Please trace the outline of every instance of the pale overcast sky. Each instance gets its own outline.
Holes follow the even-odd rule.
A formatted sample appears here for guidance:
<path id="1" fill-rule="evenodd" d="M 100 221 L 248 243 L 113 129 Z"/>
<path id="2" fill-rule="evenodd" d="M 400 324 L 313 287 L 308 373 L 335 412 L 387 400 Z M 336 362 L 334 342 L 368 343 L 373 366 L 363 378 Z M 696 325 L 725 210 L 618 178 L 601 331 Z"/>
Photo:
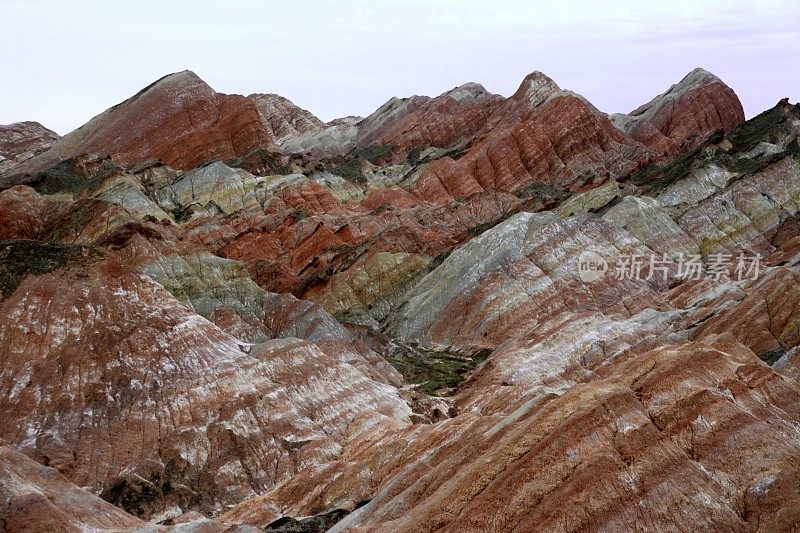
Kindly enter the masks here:
<path id="1" fill-rule="evenodd" d="M 392 96 L 435 95 L 467 81 L 479 81 L 490 91 L 510 96 L 527 73 L 540 69 L 562 86 L 582 94 L 605 112 L 629 111 L 666 89 L 697 65 L 716 73 L 738 93 L 749 117 L 788 97 L 794 102 L 800 99 L 800 2 L 796 0 L 731 0 L 723 1 L 673 0 L 669 2 L 619 1 L 462 1 L 458 2 L 384 1 L 182 1 L 140 1 L 0 0 L 0 73 L 0 124 L 35 119 L 63 135 L 165 74 L 190 68 L 218 91 L 230 93 L 276 92 L 326 120 L 345 115 L 366 115 Z"/>

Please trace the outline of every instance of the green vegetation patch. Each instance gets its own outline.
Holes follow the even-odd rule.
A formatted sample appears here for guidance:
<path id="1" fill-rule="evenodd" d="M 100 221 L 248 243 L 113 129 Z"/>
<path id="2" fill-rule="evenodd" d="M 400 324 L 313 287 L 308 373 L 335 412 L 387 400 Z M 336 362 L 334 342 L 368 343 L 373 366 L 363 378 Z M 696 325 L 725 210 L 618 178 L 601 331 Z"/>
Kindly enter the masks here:
<path id="1" fill-rule="evenodd" d="M 361 149 L 355 150 L 353 154 L 354 157 L 362 157 L 371 163 L 375 164 L 379 159 L 388 154 L 395 148 L 393 145 L 371 145 Z"/>
<path id="2" fill-rule="evenodd" d="M 561 199 L 567 196 L 566 192 L 563 188 L 559 187 L 558 188 L 548 183 L 542 182 L 534 182 L 513 193 L 519 198 L 524 199 L 530 198 L 549 199 Z"/>
<path id="3" fill-rule="evenodd" d="M 48 229 L 48 231 L 42 236 L 42 240 L 53 242 L 64 240 L 72 240 L 78 236 L 95 218 L 100 213 L 112 204 L 101 200 L 90 199 L 76 201 L 59 219 L 57 225 Z"/>
<path id="4" fill-rule="evenodd" d="M 0 245 L 0 288 L 4 298 L 9 297 L 27 276 L 37 276 L 66 267 L 79 266 L 85 266 L 100 256 L 99 252 L 87 246 L 58 244 L 29 240 L 1 240 Z"/>
<path id="5" fill-rule="evenodd" d="M 633 184 L 643 188 L 645 193 L 656 194 L 662 191 L 674 183 L 687 176 L 695 166 L 696 162 L 703 160 L 705 157 L 704 144 L 689 151 L 679 155 L 669 162 L 662 165 L 656 164 L 650 164 L 633 174 L 629 179 Z"/>
<path id="6" fill-rule="evenodd" d="M 265 527 L 264 532 L 277 533 L 322 533 L 329 530 L 338 522 L 348 515 L 348 511 L 341 509 L 336 509 L 327 513 L 303 518 L 283 517 L 269 524 Z"/>
<path id="7" fill-rule="evenodd" d="M 29 185 L 39 193 L 48 195 L 62 193 L 70 193 L 75 194 L 86 191 L 91 192 L 97 190 L 109 177 L 122 170 L 110 160 L 104 160 L 100 168 L 87 177 L 79 167 L 74 159 L 67 159 L 44 171 L 37 175 Z"/>
<path id="8" fill-rule="evenodd" d="M 416 146 L 410 150 L 407 156 L 407 160 L 408 164 L 414 166 L 422 162 L 422 154 L 428 147 L 428 145 L 423 145 L 421 146 Z"/>
<path id="9" fill-rule="evenodd" d="M 765 353 L 760 355 L 760 358 L 766 363 L 771 366 L 775 364 L 786 352 L 786 349 L 778 348 Z"/>
<path id="10" fill-rule="evenodd" d="M 772 136 L 779 131 L 781 124 L 787 119 L 783 104 L 780 104 L 739 125 L 727 135 L 727 139 L 731 142 L 735 151 L 742 152 L 748 152 L 757 146 L 759 142 L 765 141 L 769 142 L 773 140 Z"/>
<path id="11" fill-rule="evenodd" d="M 371 145 L 364 148 L 354 150 L 350 155 L 350 159 L 346 162 L 333 169 L 332 172 L 353 183 L 364 183 L 364 177 L 361 169 L 365 160 L 374 165 L 381 158 L 392 152 L 396 148 L 392 145 Z"/>
<path id="12" fill-rule="evenodd" d="M 403 376 L 407 382 L 419 384 L 418 389 L 430 395 L 438 395 L 443 391 L 450 392 L 462 384 L 478 365 L 487 359 L 492 350 L 486 349 L 467 355 L 446 351 L 440 351 L 415 347 L 410 347 L 407 351 L 391 356 L 389 361 Z"/>
<path id="13" fill-rule="evenodd" d="M 100 495 L 102 499 L 119 507 L 131 514 L 143 518 L 153 514 L 159 510 L 159 503 L 168 499 L 185 509 L 193 508 L 206 513 L 210 505 L 207 489 L 211 488 L 201 474 L 187 476 L 184 467 L 175 461 L 170 461 L 162 466 L 157 462 L 149 461 L 138 467 L 137 471 L 126 474 L 114 480 Z M 191 491 L 188 486 L 198 487 Z"/>
<path id="14" fill-rule="evenodd" d="M 788 146 L 786 150 L 770 155 L 760 155 L 749 158 L 738 158 L 725 154 L 715 158 L 715 162 L 722 165 L 730 171 L 737 173 L 741 176 L 749 175 L 760 171 L 770 165 L 790 155 L 797 157 L 800 153 L 800 147 L 795 140 Z"/>
<path id="15" fill-rule="evenodd" d="M 282 175 L 289 174 L 289 165 L 284 162 L 284 155 L 261 148 L 257 148 L 245 155 L 231 160 L 226 163 L 230 168 L 240 168 L 249 172 L 255 175 L 273 174 Z"/>
<path id="16" fill-rule="evenodd" d="M 723 141 L 720 133 L 699 146 L 674 158 L 670 161 L 662 164 L 650 164 L 630 176 L 629 180 L 634 184 L 641 187 L 645 194 L 656 195 L 672 184 L 684 178 L 694 169 L 708 163 L 714 163 L 742 176 L 754 173 L 787 156 L 800 157 L 800 148 L 796 138 L 789 142 L 786 149 L 778 153 L 770 155 L 758 155 L 749 158 L 739 157 L 752 150 L 762 142 L 774 144 L 784 142 L 786 137 L 791 135 L 790 120 L 800 118 L 800 107 L 782 101 L 776 106 L 741 124 L 725 135 L 724 139 L 731 145 L 727 150 L 714 146 Z"/>

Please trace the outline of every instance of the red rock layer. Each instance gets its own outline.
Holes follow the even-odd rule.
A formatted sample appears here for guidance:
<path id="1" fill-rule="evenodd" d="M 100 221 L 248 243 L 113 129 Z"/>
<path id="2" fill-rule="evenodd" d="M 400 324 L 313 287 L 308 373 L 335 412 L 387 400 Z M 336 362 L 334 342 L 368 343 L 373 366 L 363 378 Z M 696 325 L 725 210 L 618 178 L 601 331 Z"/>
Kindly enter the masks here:
<path id="1" fill-rule="evenodd" d="M 80 128 L 58 140 L 50 150 L 14 169 L 14 174 L 38 172 L 61 160 L 87 153 L 111 156 L 115 162 L 124 166 L 132 165 L 150 158 L 157 158 L 175 168 L 190 169 L 212 158 L 231 159 L 243 155 L 258 147 L 273 147 L 274 138 L 263 126 L 260 113 L 252 101 L 243 96 L 218 94 L 192 72 L 185 71 L 164 77 L 127 100 L 105 111 Z"/>
<path id="2" fill-rule="evenodd" d="M 715 76 L 701 69 L 695 69 L 667 92 L 629 114 L 635 119 L 635 124 L 629 131 L 633 138 L 652 148 L 662 152 L 671 153 L 687 149 L 698 144 L 717 131 L 729 131 L 745 120 L 744 113 L 741 103 L 734 91 Z"/>
<path id="3" fill-rule="evenodd" d="M 123 495 L 137 488 L 157 497 L 134 503 L 134 511 L 147 516 L 171 504 L 204 509 L 206 513 L 268 487 L 306 465 L 336 454 L 350 422 L 357 416 L 394 417 L 402 421 L 411 411 L 390 386 L 372 381 L 353 366 L 328 355 L 309 342 L 296 339 L 271 341 L 253 346 L 244 345 L 185 307 L 149 278 L 131 271 L 120 260 L 99 256 L 88 247 L 51 248 L 45 248 L 55 258 L 28 266 L 42 275 L 27 274 L 16 288 L 3 279 L 4 300 L 0 301 L 0 388 L 8 393 L 0 397 L 0 432 L 5 442 L 54 467 L 74 483 L 105 491 L 106 497 L 130 506 Z M 27 247 L 17 244 L 12 257 L 3 256 L 4 264 L 29 261 Z M 61 269 L 58 254 L 65 254 Z"/>
<path id="4" fill-rule="evenodd" d="M 306 181 L 277 191 L 275 200 L 267 203 L 264 214 L 243 213 L 231 215 L 215 232 L 199 231 L 190 237 L 193 241 L 217 251 L 222 255 L 246 263 L 251 275 L 262 287 L 274 292 L 291 292 L 300 297 L 313 283 L 324 282 L 335 272 L 348 268 L 368 246 L 372 251 L 404 252 L 435 257 L 450 250 L 471 236 L 470 231 L 498 220 L 514 207 L 522 206 L 524 201 L 510 195 L 487 191 L 448 208 L 415 202 L 412 208 L 408 202 L 412 200 L 406 193 L 378 194 L 381 202 L 371 210 L 341 203 L 324 187 L 313 182 Z M 205 228 L 198 222 L 198 229 Z"/>
<path id="5" fill-rule="evenodd" d="M 0 525 L 5 533 L 15 533 L 43 531 L 76 532 L 82 531 L 121 530 L 132 528 L 143 528 L 145 523 L 92 494 L 70 483 L 54 469 L 43 466 L 24 455 L 5 446 L 0 446 Z"/>
<path id="6" fill-rule="evenodd" d="M 13 167 L 50 148 L 59 137 L 56 133 L 46 128 L 37 122 L 29 121 L 0 126 L 0 175 L 8 171 Z"/>
<path id="7" fill-rule="evenodd" d="M 65 207 L 64 203 L 53 201 L 41 196 L 28 186 L 20 185 L 0 192 L 0 239 L 35 239 L 45 228 L 49 220 L 55 217 L 59 207 Z"/>
<path id="8" fill-rule="evenodd" d="M 320 130 L 325 127 L 324 123 L 311 113 L 295 105 L 288 99 L 276 94 L 252 94 L 247 97 L 254 102 L 261 115 L 264 124 L 271 132 L 276 139 Z"/>
<path id="9" fill-rule="evenodd" d="M 436 147 L 445 148 L 469 141 L 483 128 L 486 120 L 503 100 L 500 96 L 489 93 L 480 85 L 471 83 L 456 88 L 426 102 L 387 127 L 380 136 L 371 141 L 373 144 L 390 145 L 394 147 L 395 157 L 404 156 L 414 147 Z"/>
<path id="10" fill-rule="evenodd" d="M 264 526 L 285 511 L 295 516 L 316 513 L 335 505 L 352 510 L 359 498 L 372 496 L 372 501 L 339 524 L 336 531 L 474 531 L 593 530 L 660 529 L 790 530 L 796 526 L 800 497 L 794 487 L 800 471 L 800 449 L 794 424 L 800 414 L 800 386 L 772 371 L 747 350 L 721 341 L 718 345 L 689 344 L 658 348 L 599 367 L 596 377 L 561 394 L 544 391 L 516 404 L 517 410 L 505 417 L 480 417 L 468 412 L 434 426 L 393 427 L 387 424 L 345 448 L 341 460 L 302 475 L 262 497 L 243 503 L 221 517 L 226 521 Z"/>
<path id="11" fill-rule="evenodd" d="M 758 355 L 773 361 L 790 349 L 800 344 L 800 274 L 787 269 L 779 269 L 763 280 L 739 302 L 731 302 L 726 309 L 702 324 L 693 334 L 699 338 L 728 332 Z"/>
<path id="12" fill-rule="evenodd" d="M 488 189 L 515 192 L 536 182 L 577 190 L 594 186 L 610 178 L 628 175 L 648 160 L 648 152 L 616 129 L 606 117 L 598 114 L 577 97 L 567 95 L 554 98 L 528 113 L 522 122 L 512 126 L 500 126 L 456 161 L 446 157 L 433 162 L 423 173 L 412 192 L 421 199 L 442 204 Z"/>

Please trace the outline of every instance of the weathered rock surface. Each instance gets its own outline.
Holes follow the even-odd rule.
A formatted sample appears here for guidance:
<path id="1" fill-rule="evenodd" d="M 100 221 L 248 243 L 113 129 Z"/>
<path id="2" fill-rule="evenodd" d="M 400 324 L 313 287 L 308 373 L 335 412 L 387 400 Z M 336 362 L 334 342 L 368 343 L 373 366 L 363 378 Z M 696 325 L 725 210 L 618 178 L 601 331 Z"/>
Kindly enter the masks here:
<path id="1" fill-rule="evenodd" d="M 311 113 L 295 105 L 289 100 L 279 95 L 273 94 L 252 94 L 247 97 L 254 102 L 260 113 L 264 124 L 278 141 L 282 139 L 320 130 L 326 125 Z"/>
<path id="2" fill-rule="evenodd" d="M 305 297 L 320 304 L 325 310 L 344 321 L 352 323 L 364 322 L 368 325 L 378 328 L 381 321 L 386 318 L 406 287 L 425 272 L 430 262 L 429 257 L 405 253 L 397 253 L 379 252 L 360 259 L 344 272 L 334 275 L 324 287 L 313 288 L 306 293 Z"/>
<path id="3" fill-rule="evenodd" d="M 203 531 L 328 529 L 342 531 L 626 530 L 630 529 L 780 531 L 800 528 L 798 297 L 800 254 L 800 108 L 785 101 L 740 126 L 733 94 L 713 76 L 697 71 L 630 117 L 610 117 L 537 71 L 507 100 L 470 83 L 434 98 L 393 99 L 365 119 L 350 118 L 324 124 L 279 96 L 224 97 L 185 73 L 161 81 L 84 127 L 81 135 L 102 147 L 124 147 L 134 164 L 118 159 L 123 152 L 76 153 L 0 192 L 0 436 L 0 494 L 0 527 L 42 529 L 47 519 L 61 528 Z M 691 280 L 649 259 L 695 256 L 707 275 L 716 256 L 761 253 L 759 275 L 736 278 L 732 269 Z M 119 117 L 134 117 L 141 102 L 181 104 L 142 122 L 157 146 L 86 133 L 115 130 Z M 606 261 L 607 270 L 592 282 L 577 269 L 586 250 Z M 169 140 L 186 113 L 200 121 Z M 203 122 L 230 103 L 231 121 Z M 624 257 L 645 258 L 638 273 L 624 270 Z M 181 163 L 201 154 L 220 159 L 203 164 Z M 112 510 L 93 494 L 128 511 Z M 650 128 L 647 137 L 626 128 Z"/>
<path id="4" fill-rule="evenodd" d="M 355 146 L 358 133 L 358 125 L 361 121 L 362 117 L 346 117 L 332 122 L 319 129 L 309 130 L 283 139 L 278 142 L 281 151 L 288 154 L 308 153 L 315 157 L 327 157 L 344 155 L 351 151 Z"/>
<path id="5" fill-rule="evenodd" d="M 434 162 L 424 171 L 412 192 L 420 198 L 439 203 L 447 203 L 487 189 L 516 192 L 537 183 L 577 190 L 591 188 L 609 179 L 629 175 L 649 159 L 648 152 L 642 146 L 618 131 L 606 117 L 598 114 L 577 97 L 567 95 L 555 97 L 529 112 L 523 121 L 512 125 L 500 125 L 458 160 L 445 157 Z"/>
<path id="6" fill-rule="evenodd" d="M 410 531 L 560 528 L 571 532 L 587 528 L 625 529 L 637 525 L 653 528 L 789 529 L 796 525 L 797 494 L 792 487 L 798 473 L 796 427 L 799 392 L 797 383 L 770 370 L 745 348 L 722 345 L 688 344 L 656 348 L 598 368 L 598 377 L 560 394 L 542 390 L 505 417 L 478 416 L 467 412 L 436 426 L 393 427 L 387 424 L 345 448 L 342 460 L 305 473 L 263 497 L 241 504 L 221 517 L 226 521 L 265 525 L 289 506 L 292 514 L 302 515 L 333 506 L 355 509 L 355 499 L 371 493 L 371 501 L 339 522 L 332 531 L 365 530 Z M 386 462 L 388 450 L 399 460 Z M 300 487 L 314 487 L 310 494 Z"/>
<path id="7" fill-rule="evenodd" d="M 744 112 L 741 104 L 735 93 L 717 77 L 701 68 L 697 68 L 663 94 L 626 115 L 622 114 L 614 116 L 615 123 L 634 138 L 652 149 L 669 154 L 697 145 L 715 131 L 729 131 L 744 121 Z"/>
<path id="8" fill-rule="evenodd" d="M 59 135 L 36 122 L 27 121 L 4 125 L 0 125 L 0 176 L 15 166 L 29 159 L 50 148 L 59 137 Z"/>
<path id="9" fill-rule="evenodd" d="M 39 464 L 28 457 L 6 446 L 0 446 L 0 524 L 5 532 L 61 531 L 66 532 L 116 530 L 143 528 L 145 523 L 115 506 L 70 483 L 54 469 Z"/>
<path id="10" fill-rule="evenodd" d="M 362 146 L 375 144 L 392 146 L 392 156 L 403 158 L 412 149 L 418 147 L 436 147 L 441 148 L 458 147 L 469 141 L 480 131 L 488 117 L 501 101 L 502 97 L 489 93 L 480 84 L 468 83 L 455 88 L 437 97 L 422 103 L 417 100 L 408 101 L 413 110 L 407 109 L 406 113 L 391 121 L 386 120 L 382 121 L 380 128 L 369 129 L 369 119 L 359 132 L 359 141 Z"/>
<path id="11" fill-rule="evenodd" d="M 0 239 L 35 239 L 44 229 L 47 223 L 51 219 L 61 203 L 52 199 L 39 195 L 30 187 L 22 185 L 0 191 Z"/>
<path id="12" fill-rule="evenodd" d="M 0 383 L 4 391 L 2 413 L 27 413 L 23 419 L 8 415 L 0 421 L 6 442 L 57 468 L 76 484 L 104 491 L 105 497 L 138 514 L 149 516 L 169 503 L 211 511 L 266 488 L 308 464 L 336 455 L 355 416 L 404 420 L 411 411 L 390 386 L 373 381 L 352 366 L 328 356 L 309 342 L 287 339 L 251 346 L 240 342 L 186 308 L 150 279 L 126 270 L 116 259 L 93 262 L 91 257 L 54 264 L 51 272 L 34 271 L 2 301 L 0 342 L 3 364 Z"/>
<path id="13" fill-rule="evenodd" d="M 76 130 L 59 139 L 49 150 L 12 169 L 13 174 L 32 174 L 48 168 L 61 160 L 87 153 L 110 156 L 118 163 L 125 166 L 133 165 L 149 158 L 158 158 L 174 168 L 191 169 L 200 163 L 214 158 L 231 159 L 244 155 L 257 147 L 273 146 L 274 139 L 262 124 L 261 116 L 254 102 L 242 96 L 218 94 L 192 72 L 186 71 L 166 76 L 147 87 L 131 98 L 107 110 Z"/>

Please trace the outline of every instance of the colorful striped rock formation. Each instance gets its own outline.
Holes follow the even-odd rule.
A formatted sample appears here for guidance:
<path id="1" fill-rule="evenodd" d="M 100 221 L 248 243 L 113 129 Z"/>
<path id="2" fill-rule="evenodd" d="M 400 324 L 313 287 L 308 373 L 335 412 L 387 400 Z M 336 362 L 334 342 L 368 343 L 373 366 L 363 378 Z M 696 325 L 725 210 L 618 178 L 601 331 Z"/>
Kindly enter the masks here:
<path id="1" fill-rule="evenodd" d="M 800 107 L 785 101 L 746 122 L 736 94 L 715 76 L 699 69 L 631 114 L 610 116 L 540 72 L 531 73 L 509 99 L 469 82 L 435 97 L 394 98 L 365 118 L 349 117 L 325 123 L 277 94 L 222 95 L 188 71 L 167 76 L 62 138 L 32 122 L 0 127 L 0 523 L 3 531 L 508 531 L 661 530 L 790 531 L 800 528 Z"/>

